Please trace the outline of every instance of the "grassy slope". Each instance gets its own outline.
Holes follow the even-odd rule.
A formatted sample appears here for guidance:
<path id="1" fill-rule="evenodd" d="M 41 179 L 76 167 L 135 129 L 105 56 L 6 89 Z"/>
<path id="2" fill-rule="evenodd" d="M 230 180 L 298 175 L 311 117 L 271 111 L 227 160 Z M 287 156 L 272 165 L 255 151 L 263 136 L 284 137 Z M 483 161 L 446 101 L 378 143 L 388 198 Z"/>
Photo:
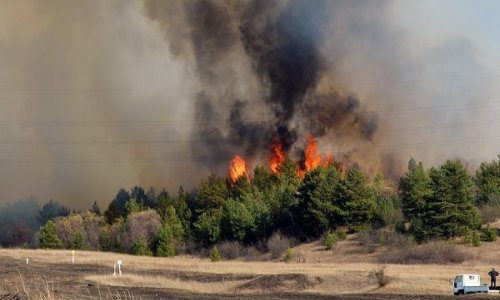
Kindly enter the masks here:
<path id="1" fill-rule="evenodd" d="M 76 262 L 78 266 L 83 265 L 90 266 L 84 271 L 75 271 L 76 281 L 87 282 L 100 286 L 140 287 L 159 289 L 165 288 L 182 290 L 195 293 L 222 294 L 251 294 L 265 292 L 280 293 L 284 292 L 321 294 L 325 295 L 362 293 L 361 294 L 449 295 L 451 288 L 450 280 L 458 273 L 479 273 L 484 283 L 488 279 L 486 274 L 492 266 L 500 267 L 500 240 L 493 243 L 485 243 L 479 248 L 460 246 L 464 251 L 473 252 L 473 258 L 460 264 L 450 265 L 386 265 L 385 273 L 391 278 L 387 286 L 379 289 L 377 280 L 369 274 L 380 267 L 376 257 L 386 249 L 378 248 L 374 253 L 368 254 L 351 236 L 350 240 L 342 241 L 331 251 L 325 251 L 319 242 L 300 245 L 293 250 L 304 259 L 306 263 L 261 262 L 225 261 L 213 263 L 206 259 L 183 256 L 172 258 L 139 257 L 121 254 L 82 251 L 77 253 Z M 70 271 L 70 250 L 34 250 L 0 249 L 0 256 L 23 263 L 26 257 L 30 257 L 32 264 L 38 264 L 52 270 L 56 274 L 59 267 L 62 273 Z M 118 259 L 123 260 L 124 275 L 120 277 L 111 277 L 113 262 Z"/>

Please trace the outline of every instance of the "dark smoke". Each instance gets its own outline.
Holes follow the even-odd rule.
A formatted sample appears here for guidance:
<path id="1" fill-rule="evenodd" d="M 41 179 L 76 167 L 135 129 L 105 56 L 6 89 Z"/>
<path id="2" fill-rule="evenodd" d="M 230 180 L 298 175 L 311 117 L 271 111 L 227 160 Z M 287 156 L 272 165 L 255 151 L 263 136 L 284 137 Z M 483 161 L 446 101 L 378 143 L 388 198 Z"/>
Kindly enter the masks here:
<path id="1" fill-rule="evenodd" d="M 269 147 L 273 136 L 277 137 L 287 152 L 294 147 L 298 139 L 306 133 L 321 137 L 332 131 L 357 130 L 360 134 L 345 133 L 349 138 L 371 141 L 377 128 L 376 118 L 364 114 L 358 99 L 330 88 L 326 91 L 318 88 L 319 83 L 325 79 L 325 72 L 330 68 L 321 51 L 331 16 L 331 1 L 298 1 L 282 2 L 262 0 L 254 1 L 222 1 L 195 0 L 191 1 L 146 1 L 146 10 L 149 17 L 157 22 L 164 30 L 173 53 L 184 59 L 193 59 L 203 90 L 199 93 L 194 115 L 198 123 L 193 133 L 196 142 L 193 146 L 194 155 L 214 165 L 227 160 L 237 152 L 249 157 L 254 157 L 264 149 Z M 249 73 L 256 78 L 258 95 L 249 90 L 238 98 L 237 68 L 233 63 L 248 60 L 250 68 Z M 264 106 L 269 118 L 262 120 L 251 120 L 251 112 L 259 105 Z M 227 118 L 225 123 L 216 123 L 221 118 Z M 171 15 L 173 10 L 177 12 L 175 17 Z M 185 16 L 179 20 L 179 15 Z"/>

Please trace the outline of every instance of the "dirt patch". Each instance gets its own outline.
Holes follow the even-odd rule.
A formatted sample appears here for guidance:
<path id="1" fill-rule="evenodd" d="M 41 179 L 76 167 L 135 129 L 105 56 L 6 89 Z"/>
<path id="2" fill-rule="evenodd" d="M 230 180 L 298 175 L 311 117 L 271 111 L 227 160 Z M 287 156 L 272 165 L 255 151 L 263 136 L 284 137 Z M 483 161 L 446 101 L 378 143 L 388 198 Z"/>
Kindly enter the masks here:
<path id="1" fill-rule="evenodd" d="M 270 293 L 274 292 L 285 291 L 301 291 L 313 287 L 318 284 L 322 283 L 324 281 L 319 277 L 315 277 L 311 279 L 307 276 L 303 274 L 281 274 L 279 275 L 265 275 L 259 276 L 237 287 L 238 291 L 244 290 L 249 291 L 265 291 Z"/>

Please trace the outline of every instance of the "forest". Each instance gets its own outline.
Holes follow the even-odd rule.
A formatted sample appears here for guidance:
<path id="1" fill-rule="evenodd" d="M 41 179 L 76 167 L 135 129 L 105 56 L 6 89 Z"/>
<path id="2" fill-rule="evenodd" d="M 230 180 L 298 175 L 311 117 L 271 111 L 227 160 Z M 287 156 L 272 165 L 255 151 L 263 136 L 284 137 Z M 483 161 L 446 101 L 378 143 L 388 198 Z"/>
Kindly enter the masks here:
<path id="1" fill-rule="evenodd" d="M 21 200 L 4 206 L 0 209 L 0 243 L 5 247 L 59 248 L 122 252 L 140 255 L 171 256 L 188 253 L 208 253 L 202 251 L 227 242 L 260 251 L 271 251 L 269 241 L 284 238 L 299 243 L 322 238 L 327 245 L 350 233 L 372 234 L 381 228 L 413 240 L 419 244 L 434 240 L 462 239 L 474 243 L 496 239 L 496 231 L 484 225 L 494 221 L 500 214 L 500 156 L 499 159 L 482 163 L 473 173 L 459 160 L 449 160 L 437 167 L 426 168 L 423 163 L 410 158 L 406 173 L 396 182 L 377 176 L 370 180 L 356 164 L 347 169 L 336 163 L 321 164 L 310 170 L 298 172 L 295 162 L 286 159 L 273 171 L 261 165 L 254 167 L 252 174 L 240 173 L 236 179 L 231 171 L 227 177 L 211 174 L 199 183 L 196 188 L 188 192 L 181 186 L 175 194 L 162 189 L 158 194 L 154 188 L 146 189 L 137 185 L 129 190 L 120 189 L 104 211 L 95 202 L 87 211 L 72 211 L 55 201 L 50 201 L 41 207 L 34 199 Z"/>

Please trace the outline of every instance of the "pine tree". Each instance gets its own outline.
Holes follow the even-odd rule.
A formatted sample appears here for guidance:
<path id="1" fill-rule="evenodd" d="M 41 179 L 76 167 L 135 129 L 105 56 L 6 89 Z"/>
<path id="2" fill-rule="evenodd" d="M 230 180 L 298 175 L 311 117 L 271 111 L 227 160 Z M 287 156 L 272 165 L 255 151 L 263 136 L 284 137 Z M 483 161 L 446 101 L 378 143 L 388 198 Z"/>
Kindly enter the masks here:
<path id="1" fill-rule="evenodd" d="M 439 169 L 431 169 L 430 173 L 432 194 L 428 202 L 423 220 L 423 226 L 429 232 L 431 236 L 448 238 L 463 234 L 470 229 L 474 230 L 479 228 L 480 224 L 480 219 L 477 210 L 473 204 L 473 196 L 472 183 L 471 179 L 463 165 L 457 160 L 445 162 Z"/>
<path id="2" fill-rule="evenodd" d="M 428 198 L 432 195 L 432 191 L 430 188 L 431 181 L 428 173 L 424 168 L 422 162 L 416 164 L 412 158 L 408 165 L 408 172 L 400 180 L 399 188 L 401 195 L 403 213 L 407 219 L 411 222 L 416 219 L 421 219 L 423 215 Z"/>
<path id="3" fill-rule="evenodd" d="M 101 211 L 99 206 L 97 202 L 98 201 L 94 201 L 94 202 L 91 209 L 92 212 L 99 216 L 101 215 Z"/>
<path id="4" fill-rule="evenodd" d="M 365 176 L 356 168 L 351 168 L 348 172 L 346 178 L 341 183 L 339 187 L 339 198 L 343 205 L 343 209 L 346 213 L 346 224 L 353 230 L 358 231 L 366 227 L 370 222 L 375 212 L 376 204 L 373 190 L 368 186 Z"/>
<path id="5" fill-rule="evenodd" d="M 345 213 L 340 207 L 336 193 L 340 183 L 340 172 L 333 166 L 327 168 L 319 167 L 307 173 L 298 191 L 298 205 L 295 213 L 300 221 L 300 230 L 309 236 L 313 236 L 318 237 L 324 232 L 330 229 L 338 226 L 342 224 L 345 217 Z"/>
<path id="6" fill-rule="evenodd" d="M 71 241 L 70 239 L 71 245 L 71 249 L 80 250 L 84 249 L 85 247 L 85 238 L 84 234 L 80 231 L 75 231 L 71 236 Z"/>
<path id="7" fill-rule="evenodd" d="M 174 237 L 171 226 L 170 226 L 166 221 L 159 230 L 157 234 L 157 246 L 156 255 L 160 257 L 175 256 L 175 244 Z"/>
<path id="8" fill-rule="evenodd" d="M 40 246 L 41 248 L 50 249 L 55 249 L 62 248 L 63 245 L 57 234 L 56 224 L 52 221 L 48 221 L 45 225 L 41 227 L 39 241 L 40 239 Z"/>

